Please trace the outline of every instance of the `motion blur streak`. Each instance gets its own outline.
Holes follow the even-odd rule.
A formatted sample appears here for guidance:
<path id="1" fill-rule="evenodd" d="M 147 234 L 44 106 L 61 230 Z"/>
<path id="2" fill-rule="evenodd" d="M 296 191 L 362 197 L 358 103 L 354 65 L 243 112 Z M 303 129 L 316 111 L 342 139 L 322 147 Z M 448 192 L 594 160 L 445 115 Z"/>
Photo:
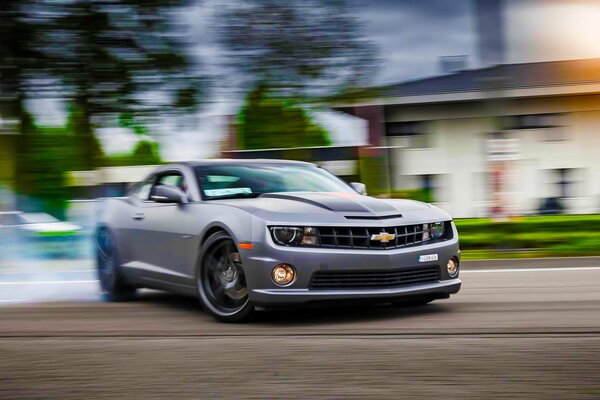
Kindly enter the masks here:
<path id="1" fill-rule="evenodd" d="M 0 282 L 0 285 L 54 285 L 73 284 L 92 283 L 96 283 L 99 281 L 95 280 L 72 281 L 62 281 L 52 280 L 50 281 L 35 281 L 13 282 Z"/>

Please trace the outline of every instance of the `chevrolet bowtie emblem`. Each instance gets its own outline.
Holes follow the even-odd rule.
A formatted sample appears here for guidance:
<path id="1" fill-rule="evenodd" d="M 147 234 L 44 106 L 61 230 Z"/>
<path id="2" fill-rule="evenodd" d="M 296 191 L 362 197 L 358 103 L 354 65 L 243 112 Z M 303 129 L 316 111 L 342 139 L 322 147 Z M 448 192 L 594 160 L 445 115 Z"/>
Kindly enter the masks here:
<path id="1" fill-rule="evenodd" d="M 383 243 L 387 243 L 395 239 L 397 235 L 385 232 L 380 232 L 379 234 L 375 234 L 371 235 L 371 240 L 374 241 L 379 241 Z"/>

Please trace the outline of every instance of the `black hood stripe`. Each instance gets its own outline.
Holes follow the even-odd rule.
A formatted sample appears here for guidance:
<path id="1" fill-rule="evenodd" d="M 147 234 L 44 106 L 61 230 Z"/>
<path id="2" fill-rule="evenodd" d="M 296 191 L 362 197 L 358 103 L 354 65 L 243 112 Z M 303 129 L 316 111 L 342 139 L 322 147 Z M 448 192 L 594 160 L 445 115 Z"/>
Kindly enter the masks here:
<path id="1" fill-rule="evenodd" d="M 286 193 L 268 193 L 259 197 L 264 198 L 276 198 L 301 202 L 317 206 L 324 209 L 337 212 L 382 214 L 398 213 L 399 210 L 387 202 L 380 199 L 360 195 L 327 193 L 325 192 L 288 192 Z"/>

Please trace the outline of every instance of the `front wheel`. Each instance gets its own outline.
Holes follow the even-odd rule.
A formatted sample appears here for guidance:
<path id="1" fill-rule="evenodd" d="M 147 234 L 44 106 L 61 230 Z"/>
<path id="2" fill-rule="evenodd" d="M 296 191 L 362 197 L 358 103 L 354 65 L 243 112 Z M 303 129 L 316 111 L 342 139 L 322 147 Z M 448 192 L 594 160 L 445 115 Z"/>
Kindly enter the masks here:
<path id="1" fill-rule="evenodd" d="M 202 247 L 199 268 L 197 268 L 197 287 L 200 300 L 204 309 L 222 322 L 238 322 L 249 318 L 255 308 L 249 300 L 248 291 L 240 254 L 231 237 L 224 232 L 217 232 L 208 238 Z"/>

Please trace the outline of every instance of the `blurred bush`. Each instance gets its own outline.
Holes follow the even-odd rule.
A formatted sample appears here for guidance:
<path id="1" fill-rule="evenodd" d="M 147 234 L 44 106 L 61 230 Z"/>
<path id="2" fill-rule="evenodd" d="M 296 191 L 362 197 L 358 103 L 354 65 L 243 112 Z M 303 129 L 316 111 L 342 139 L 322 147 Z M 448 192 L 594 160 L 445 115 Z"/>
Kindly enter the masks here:
<path id="1" fill-rule="evenodd" d="M 581 256 L 600 255 L 600 215 L 574 215 L 572 216 L 550 216 L 528 217 L 521 218 L 515 221 L 495 222 L 489 219 L 459 219 L 455 220 L 456 225 L 459 232 L 462 254 L 465 259 L 546 256 Z"/>
<path id="2" fill-rule="evenodd" d="M 394 198 L 404 199 L 408 199 L 430 203 L 433 202 L 433 194 L 431 189 L 423 188 L 407 190 L 391 190 L 391 197 Z"/>

